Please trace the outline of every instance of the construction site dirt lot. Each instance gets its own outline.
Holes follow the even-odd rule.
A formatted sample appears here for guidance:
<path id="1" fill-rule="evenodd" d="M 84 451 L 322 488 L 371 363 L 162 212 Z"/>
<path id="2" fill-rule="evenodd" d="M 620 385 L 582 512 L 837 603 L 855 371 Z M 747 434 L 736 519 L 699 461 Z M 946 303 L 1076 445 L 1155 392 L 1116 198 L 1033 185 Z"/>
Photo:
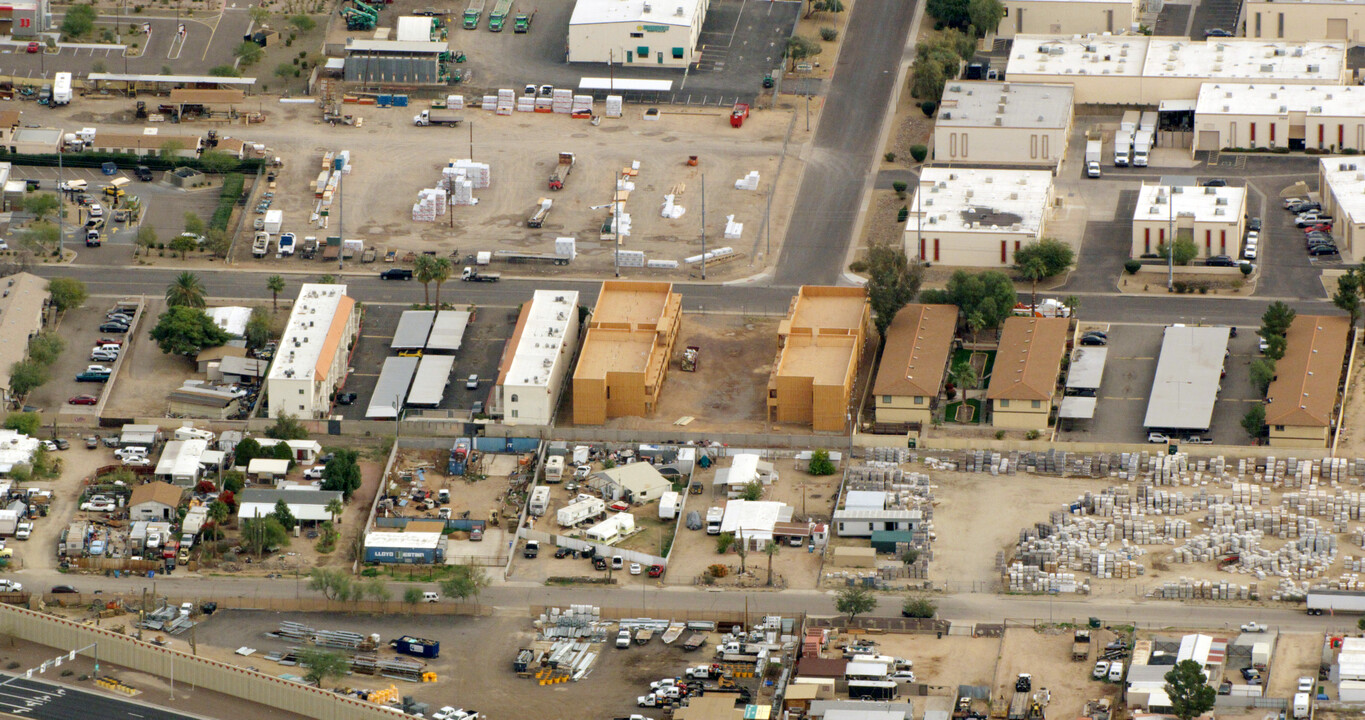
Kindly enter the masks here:
<path id="1" fill-rule="evenodd" d="M 937 637 L 931 634 L 887 634 L 867 637 L 877 643 L 879 654 L 912 660 L 917 682 L 930 687 L 930 694 L 940 694 L 936 689 L 945 688 L 944 694 L 955 696 L 959 685 L 991 685 L 994 676 L 996 662 L 1001 646 L 1001 638 L 953 636 Z"/>
<path id="2" fill-rule="evenodd" d="M 706 174 L 706 234 L 708 251 L 727 246 L 743 257 L 708 267 L 708 280 L 749 275 L 754 253 L 761 250 L 768 188 L 772 185 L 794 116 L 784 111 L 756 112 L 740 130 L 729 127 L 727 111 L 666 111 L 650 122 L 642 119 L 642 106 L 627 106 L 625 118 L 604 118 L 599 127 L 565 115 L 530 113 L 501 116 L 466 108 L 466 126 L 413 127 L 411 118 L 421 107 L 385 109 L 368 106 L 347 106 L 364 120 L 361 127 L 323 125 L 314 106 L 277 105 L 269 109 L 267 123 L 242 130 L 285 160 L 271 208 L 283 211 L 283 230 L 302 237 L 338 234 L 335 209 L 325 231 L 310 220 L 316 205 L 313 191 L 324 152 L 349 150 L 354 170 L 342 181 L 346 235 L 380 251 L 429 252 L 461 258 L 474 252 L 498 250 L 553 252 L 555 237 L 576 237 L 578 257 L 569 268 L 543 266 L 547 275 L 599 273 L 614 266 L 612 241 L 600 239 L 618 173 L 641 164 L 624 207 L 631 218 L 630 235 L 621 237 L 620 249 L 643 251 L 647 259 L 680 261 L 702 251 L 702 175 Z M 473 159 L 490 165 L 490 187 L 473 191 L 478 204 L 454 207 L 435 222 L 414 222 L 411 211 L 420 190 L 435 187 L 448 160 L 471 157 L 471 134 Z M 549 191 L 547 181 L 562 151 L 575 153 L 575 166 L 561 191 Z M 248 243 L 239 238 L 237 257 L 242 264 L 281 264 L 293 269 L 305 260 L 251 260 Z M 527 220 L 542 197 L 551 199 L 554 205 L 541 230 L 527 227 Z M 680 219 L 666 219 L 660 216 L 666 193 L 687 210 Z M 678 270 L 636 270 L 644 276 L 687 277 L 700 267 L 683 265 Z M 759 191 L 737 190 L 733 184 L 752 170 L 760 172 Z M 739 240 L 724 238 L 727 215 L 744 226 Z M 781 238 L 783 206 L 774 207 L 772 235 Z M 540 272 L 540 265 L 517 266 L 519 273 Z M 799 162 L 785 163 L 784 172 L 798 172 Z M 686 164 L 695 154 L 699 165 Z"/>
<path id="3" fill-rule="evenodd" d="M 1266 697 L 1291 697 L 1297 690 L 1297 679 L 1302 676 L 1318 680 L 1322 659 L 1323 636 L 1316 634 L 1281 634 L 1276 637 L 1276 643 L 1269 671 Z M 1328 683 L 1319 683 L 1319 687 L 1328 687 Z"/>
<path id="4" fill-rule="evenodd" d="M 686 654 L 679 646 L 656 643 L 619 650 L 604 643 L 590 673 L 580 681 L 540 687 L 535 679 L 518 677 L 511 669 L 517 648 L 529 647 L 535 636 L 530 618 L 507 616 L 476 618 L 465 616 L 368 616 L 219 611 L 196 629 L 200 653 L 234 665 L 253 666 L 267 674 L 297 673 L 295 666 L 280 666 L 261 657 L 271 651 L 289 649 L 291 642 L 264 636 L 285 621 L 301 622 L 315 628 L 381 634 L 381 655 L 392 656 L 386 642 L 401 635 L 413 635 L 441 642 L 441 656 L 429 662 L 427 670 L 438 673 L 439 682 L 418 684 L 354 674 L 334 684 L 374 690 L 396 684 L 401 694 L 430 704 L 433 710 L 446 705 L 478 710 L 492 720 L 563 716 L 564 708 L 574 707 L 573 717 L 621 717 L 636 712 L 635 698 L 646 691 L 649 681 L 680 674 L 685 665 L 703 660 L 702 654 Z M 259 651 L 249 659 L 234 655 L 233 650 L 246 645 Z"/>
<path id="5" fill-rule="evenodd" d="M 442 488 L 450 491 L 450 503 L 440 507 L 449 508 L 451 517 L 490 521 L 486 526 L 483 541 L 470 541 L 468 532 L 457 531 L 450 534 L 446 554 L 446 563 L 500 564 L 506 557 L 507 542 L 501 525 L 505 518 L 515 518 L 525 498 L 523 486 L 517 482 L 523 456 L 504 454 L 482 454 L 477 466 L 464 476 L 451 476 L 446 474 L 449 452 L 445 450 L 404 450 L 396 461 L 389 481 L 397 484 L 398 492 L 406 497 L 415 489 L 425 489 L 436 495 Z M 396 511 L 380 510 L 380 517 L 390 514 L 415 519 L 437 519 L 439 510 L 421 510 L 414 502 Z"/>
<path id="6" fill-rule="evenodd" d="M 1046 709 L 1047 716 L 1059 718 L 1080 717 L 1086 702 L 1108 696 L 1117 701 L 1121 685 L 1092 680 L 1092 662 L 1072 661 L 1073 636 L 1070 630 L 1054 626 L 1046 629 L 1020 628 L 1007 629 L 1000 646 L 1000 659 L 992 685 L 993 701 L 1003 708 L 1008 706 L 1014 691 L 1014 683 L 1019 672 L 1032 674 L 1032 684 L 1035 691 L 1045 688 L 1050 691 L 1050 701 Z M 1115 633 L 1105 630 L 1092 632 L 1091 657 L 1095 650 L 1116 639 Z M 918 661 L 914 670 L 919 672 Z"/>
<path id="7" fill-rule="evenodd" d="M 773 589 L 794 588 L 816 588 L 821 562 L 821 554 L 808 551 L 806 547 L 780 546 L 771 558 L 763 551 L 750 550 L 742 560 L 733 545 L 723 554 L 717 553 L 719 536 L 706 534 L 704 529 L 690 530 L 683 524 L 669 553 L 669 565 L 665 580 L 668 585 L 688 585 L 706 582 L 721 587 L 767 588 L 769 566 L 772 571 Z M 714 580 L 706 577 L 708 567 L 715 564 L 729 567 L 726 577 Z M 702 503 L 689 504 L 689 509 L 698 511 L 705 518 L 707 506 Z M 712 506 L 723 508 L 728 501 L 722 499 L 711 502 Z"/>

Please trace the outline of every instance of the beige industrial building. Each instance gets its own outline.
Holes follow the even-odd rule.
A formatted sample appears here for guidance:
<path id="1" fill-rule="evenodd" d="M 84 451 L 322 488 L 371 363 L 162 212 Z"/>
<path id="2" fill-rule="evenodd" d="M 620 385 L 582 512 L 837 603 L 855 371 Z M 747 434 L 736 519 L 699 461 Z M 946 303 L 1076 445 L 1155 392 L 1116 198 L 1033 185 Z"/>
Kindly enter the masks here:
<path id="1" fill-rule="evenodd" d="M 769 422 L 810 424 L 813 430 L 824 432 L 844 432 L 848 426 L 850 402 L 866 338 L 870 313 L 866 291 L 861 287 L 803 286 L 791 302 L 788 316 L 779 324 L 777 357 L 768 384 L 767 410 Z"/>
<path id="2" fill-rule="evenodd" d="M 1194 243 L 1201 258 L 1223 255 L 1240 256 L 1246 212 L 1246 189 L 1241 187 L 1170 186 L 1144 183 L 1140 189 L 1133 216 L 1131 256 L 1136 257 L 1156 253 L 1171 234 L 1178 239 L 1189 239 Z"/>
<path id="3" fill-rule="evenodd" d="M 0 398 L 7 407 L 16 399 L 10 388 L 11 370 L 14 364 L 24 359 L 27 355 L 29 341 L 44 329 L 48 299 L 48 280 L 29 273 L 23 272 L 0 279 L 0 290 L 4 291 L 0 299 L 0 335 L 5 341 L 0 344 Z M 9 163 L 3 163 L 7 171 Z"/>
<path id="4" fill-rule="evenodd" d="M 509 424 L 548 425 L 552 423 L 564 383 L 577 349 L 579 333 L 578 291 L 536 290 L 531 301 L 523 304 L 511 337 L 504 351 L 489 408 L 491 414 L 500 416 Z"/>
<path id="5" fill-rule="evenodd" d="M 1006 75 L 1012 83 L 1069 83 L 1075 87 L 1075 104 L 1155 105 L 1170 100 L 1196 100 L 1202 84 L 1210 82 L 1272 83 L 1306 85 L 1343 85 L 1347 79 L 1346 44 L 1315 41 L 1295 42 L 1284 41 L 1270 42 L 1245 38 L 1213 38 L 1199 42 L 1184 38 L 1135 35 L 1101 36 L 1029 35 L 1016 35 L 1011 48 Z"/>
<path id="6" fill-rule="evenodd" d="M 1341 315 L 1329 316 L 1296 315 L 1286 335 L 1285 356 L 1275 363 L 1276 376 L 1267 390 L 1265 420 L 1268 430 L 1270 445 L 1274 447 L 1302 447 L 1325 448 L 1330 446 L 1337 411 L 1341 378 L 1351 335 L 1350 318 Z"/>
<path id="7" fill-rule="evenodd" d="M 569 22 L 568 35 L 568 61 L 572 63 L 610 63 L 628 68 L 633 66 L 685 68 L 700 60 L 698 42 L 710 0 L 577 0 Z"/>
<path id="8" fill-rule="evenodd" d="M 1302 85 L 1209 83 L 1202 86 L 1195 107 L 1195 150 L 1215 151 L 1231 148 L 1289 148 L 1293 150 L 1316 149 L 1334 152 L 1346 149 L 1365 150 L 1365 87 L 1344 85 L 1306 86 Z"/>
<path id="9" fill-rule="evenodd" d="M 985 163 L 995 166 L 1034 166 L 1056 169 L 1064 158 L 1073 119 L 1073 87 L 1063 84 L 1054 85 L 1008 82 L 952 81 L 946 85 L 935 125 L 933 159 L 939 163 Z"/>
<path id="10" fill-rule="evenodd" d="M 1357 263 L 1365 261 L 1365 159 L 1357 157 L 1331 157 L 1321 159 L 1319 163 L 1319 187 L 1323 211 L 1334 218 L 1333 233 L 1343 260 L 1348 263 Z"/>
<path id="11" fill-rule="evenodd" d="M 299 419 L 325 418 L 330 411 L 333 396 L 342 386 L 348 370 L 351 350 L 358 338 L 360 317 L 355 300 L 346 295 L 347 285 L 306 283 L 302 286 L 280 339 L 279 345 L 266 382 L 270 418 L 275 418 L 287 413 Z"/>
<path id="12" fill-rule="evenodd" d="M 1290 2 L 1267 0 L 1246 0 L 1242 6 L 1245 35 L 1250 38 L 1296 41 L 1319 40 L 1361 42 L 1361 29 L 1365 26 L 1365 4 L 1356 0 L 1297 0 Z"/>
<path id="13" fill-rule="evenodd" d="M 1015 251 L 1042 238 L 1053 199 L 1053 176 L 1049 170 L 1028 170 L 950 168 L 924 168 L 914 196 L 908 205 L 909 212 L 903 236 L 906 255 L 925 261 L 953 266 L 982 267 L 1011 267 Z"/>
<path id="14" fill-rule="evenodd" d="M 1136 25 L 1142 14 L 1142 0 L 1004 0 L 1005 15 L 995 32 L 999 38 L 1012 38 L 1019 34 L 1076 35 L 1094 33 L 1119 33 L 1136 31 Z"/>
<path id="15" fill-rule="evenodd" d="M 681 298 L 668 282 L 604 281 L 590 319 L 573 377 L 573 420 L 575 424 L 600 425 L 612 418 L 624 416 L 647 416 L 655 411 L 681 322 Z"/>
<path id="16" fill-rule="evenodd" d="M 888 328 L 874 386 L 875 419 L 878 424 L 926 424 L 931 421 L 952 353 L 959 311 L 954 305 L 909 304 L 899 311 Z"/>
<path id="17" fill-rule="evenodd" d="M 1011 317 L 1004 322 L 987 392 L 991 413 L 991 423 L 994 427 L 1043 431 L 1048 428 L 1062 362 L 1065 355 L 1070 324 L 1068 318 L 1041 318 Z"/>

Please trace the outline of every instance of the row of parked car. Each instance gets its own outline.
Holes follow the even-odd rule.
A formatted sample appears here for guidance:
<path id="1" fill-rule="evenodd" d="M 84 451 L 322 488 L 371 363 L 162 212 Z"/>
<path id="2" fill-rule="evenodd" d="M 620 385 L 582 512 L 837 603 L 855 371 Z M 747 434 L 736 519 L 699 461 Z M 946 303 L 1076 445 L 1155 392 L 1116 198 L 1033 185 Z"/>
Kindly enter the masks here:
<path id="1" fill-rule="evenodd" d="M 1288 198 L 1284 204 L 1286 210 L 1296 214 L 1295 225 L 1305 232 L 1305 246 L 1309 257 L 1333 256 L 1340 255 L 1332 234 L 1333 218 L 1323 213 L 1318 202 L 1296 198 Z"/>

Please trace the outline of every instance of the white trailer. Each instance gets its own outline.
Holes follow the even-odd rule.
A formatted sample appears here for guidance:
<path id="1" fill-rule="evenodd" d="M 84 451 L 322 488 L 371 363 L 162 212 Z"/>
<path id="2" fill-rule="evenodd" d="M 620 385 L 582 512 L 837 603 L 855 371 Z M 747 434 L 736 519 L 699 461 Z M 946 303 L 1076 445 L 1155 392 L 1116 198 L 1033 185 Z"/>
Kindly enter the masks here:
<path id="1" fill-rule="evenodd" d="M 1132 133 L 1138 129 L 1141 113 L 1136 110 L 1128 110 L 1123 113 L 1120 125 L 1120 132 L 1125 132 Z"/>
<path id="2" fill-rule="evenodd" d="M 1344 612 L 1365 612 L 1365 592 L 1333 590 L 1310 590 L 1306 598 L 1307 614 L 1314 615 L 1332 614 L 1339 611 Z"/>
<path id="3" fill-rule="evenodd" d="M 546 486 L 538 486 L 532 491 L 528 505 L 528 510 L 530 514 L 537 516 L 543 516 L 548 509 L 550 498 L 550 488 Z"/>
<path id="4" fill-rule="evenodd" d="M 279 235 L 281 230 L 283 217 L 282 210 L 272 209 L 265 212 L 264 225 L 264 230 L 272 235 Z"/>
<path id="5" fill-rule="evenodd" d="M 1134 138 L 1133 154 L 1131 160 L 1131 164 L 1135 167 L 1147 167 L 1151 148 L 1154 140 L 1154 131 L 1146 129 L 1139 129 Z"/>
<path id="6" fill-rule="evenodd" d="M 680 503 L 680 496 L 678 492 L 671 491 L 661 494 L 659 506 L 659 518 L 665 520 L 670 520 L 675 519 L 677 514 Z"/>
<path id="7" fill-rule="evenodd" d="M 1133 135 L 1132 131 L 1121 130 L 1115 136 L 1114 157 L 1113 162 L 1115 166 L 1121 167 L 1125 167 L 1129 165 L 1131 155 L 1133 139 Z"/>
<path id="8" fill-rule="evenodd" d="M 1143 130 L 1148 130 L 1155 132 L 1158 120 L 1158 113 L 1155 111 L 1143 111 L 1140 116 L 1140 120 L 1138 125 L 1138 129 Z"/>
<path id="9" fill-rule="evenodd" d="M 579 495 L 574 502 L 558 510 L 556 517 L 557 523 L 562 527 L 573 527 L 584 521 L 597 517 L 605 513 L 605 504 L 603 500 L 589 495 Z"/>
<path id="10" fill-rule="evenodd" d="M 52 104 L 56 106 L 69 104 L 72 99 L 72 73 L 68 72 L 57 72 L 54 77 L 52 100 Z"/>
<path id="11" fill-rule="evenodd" d="M 0 510 L 0 535 L 7 536 L 13 536 L 17 530 L 19 519 L 19 515 L 17 511 L 11 510 Z"/>
<path id="12" fill-rule="evenodd" d="M 545 468 L 545 483 L 558 483 L 562 481 L 565 464 L 563 456 L 552 456 L 547 458 Z"/>

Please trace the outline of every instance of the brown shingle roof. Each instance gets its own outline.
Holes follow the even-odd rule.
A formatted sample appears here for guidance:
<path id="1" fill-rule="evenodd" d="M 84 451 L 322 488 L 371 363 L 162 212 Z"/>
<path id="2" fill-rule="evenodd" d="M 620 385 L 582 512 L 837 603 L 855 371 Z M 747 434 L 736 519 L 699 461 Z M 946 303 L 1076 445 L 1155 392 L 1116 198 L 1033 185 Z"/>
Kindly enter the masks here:
<path id="1" fill-rule="evenodd" d="M 9 129 L 19 125 L 21 116 L 21 111 L 13 110 L 0 111 L 0 128 Z"/>
<path id="2" fill-rule="evenodd" d="M 1295 317 L 1286 335 L 1286 349 L 1284 357 L 1276 363 L 1276 378 L 1267 389 L 1266 424 L 1308 427 L 1329 427 L 1332 421 L 1344 359 L 1350 336 L 1349 318 L 1342 316 L 1310 316 L 1300 315 Z"/>
<path id="3" fill-rule="evenodd" d="M 888 329 L 884 348 L 873 391 L 875 395 L 936 397 L 941 386 L 956 327 L 958 312 L 957 306 L 912 304 L 904 307 L 896 315 Z"/>
<path id="4" fill-rule="evenodd" d="M 182 488 L 163 482 L 151 482 L 135 487 L 132 491 L 128 507 L 134 507 L 145 502 L 152 501 L 158 502 L 173 508 L 178 505 L 183 495 Z"/>
<path id="5" fill-rule="evenodd" d="M 1004 324 L 987 394 L 987 399 L 1030 400 L 1049 400 L 1053 395 L 1065 351 L 1070 322 L 1067 318 L 1043 318 L 1009 317 Z"/>

